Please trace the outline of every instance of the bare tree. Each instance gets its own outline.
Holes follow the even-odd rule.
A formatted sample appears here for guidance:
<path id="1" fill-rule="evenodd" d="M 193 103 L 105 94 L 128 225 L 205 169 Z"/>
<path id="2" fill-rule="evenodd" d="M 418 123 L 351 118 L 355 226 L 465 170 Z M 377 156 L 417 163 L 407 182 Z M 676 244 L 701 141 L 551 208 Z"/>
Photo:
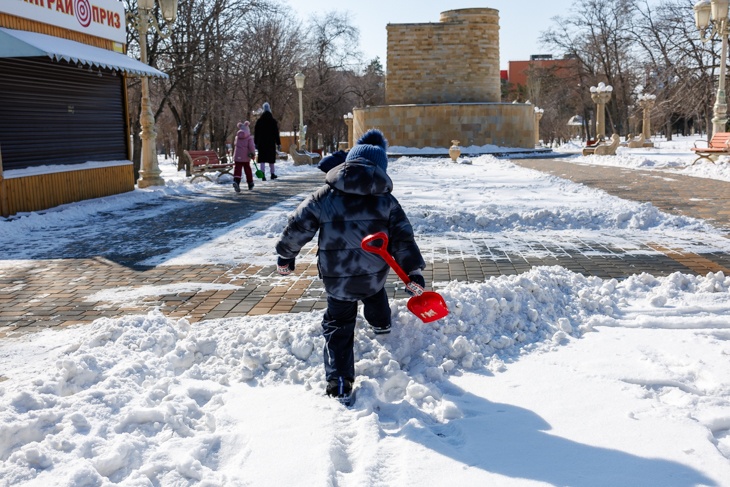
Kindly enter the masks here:
<path id="1" fill-rule="evenodd" d="M 377 58 L 363 69 L 358 48 L 358 32 L 349 21 L 347 14 L 332 12 L 312 17 L 304 28 L 277 0 L 180 0 L 177 20 L 173 28 L 161 34 L 152 28 L 147 36 L 149 64 L 167 73 L 170 79 L 152 79 L 150 85 L 158 135 L 158 144 L 166 153 L 177 152 L 179 169 L 184 167 L 182 150 L 204 148 L 216 150 L 224 159 L 238 120 L 248 119 L 253 122 L 264 101 L 270 103 L 283 129 L 298 127 L 298 99 L 293 76 L 300 71 L 306 75 L 304 95 L 306 120 L 311 142 L 320 133 L 329 149 L 347 132 L 342 117 L 355 106 L 381 103 L 383 98 L 383 69 Z M 139 84 L 137 78 L 128 78 L 128 97 L 130 121 L 136 141 L 134 158 L 139 169 Z M 128 36 L 129 55 L 139 51 L 138 33 L 130 28 Z M 128 10 L 136 8 L 136 0 L 125 0 Z M 159 11 L 153 10 L 160 24 Z"/>
<path id="2" fill-rule="evenodd" d="M 353 97 L 352 76 L 359 68 L 361 54 L 358 49 L 359 31 L 351 23 L 346 13 L 332 11 L 311 18 L 307 27 L 307 34 L 308 51 L 304 73 L 307 77 L 305 98 L 307 134 L 310 141 L 315 141 L 318 134 L 322 135 L 323 141 L 328 147 L 333 145 L 336 140 L 340 140 L 344 126 L 343 115 L 351 111 L 353 106 Z"/>
<path id="3" fill-rule="evenodd" d="M 165 123 L 164 127 L 176 127 L 176 145 L 178 156 L 187 148 L 210 147 L 225 155 L 225 140 L 230 124 L 229 105 L 224 102 L 229 79 L 228 69 L 231 51 L 229 47 L 232 41 L 242 29 L 244 18 L 252 12 L 265 8 L 269 5 L 265 0 L 180 0 L 176 24 L 163 36 L 152 28 L 147 38 L 149 64 L 169 74 L 168 80 L 155 80 L 151 85 L 151 94 L 156 107 L 155 118 L 161 117 L 168 106 L 175 123 Z M 130 30 L 129 49 L 133 52 L 138 49 L 137 31 Z M 139 119 L 137 110 L 131 109 L 130 114 L 134 124 Z M 126 0 L 128 8 L 136 7 L 136 2 Z M 163 134 L 164 141 L 172 139 L 171 134 Z M 134 95 L 134 84 L 130 84 L 131 91 Z M 158 9 L 152 12 L 159 17 Z"/>
<path id="4" fill-rule="evenodd" d="M 705 129 L 711 127 L 711 108 L 715 97 L 714 85 L 719 67 L 719 38 L 713 43 L 703 44 L 693 23 L 692 0 L 669 0 L 662 3 L 655 9 L 645 0 L 635 25 L 637 42 L 641 47 L 640 52 L 643 71 L 640 89 L 658 96 L 654 112 L 656 117 L 663 121 L 661 125 L 669 139 L 675 130 L 687 133 L 695 119 L 702 121 Z"/>
<path id="5" fill-rule="evenodd" d="M 254 118 L 264 102 L 269 102 L 281 128 L 292 127 L 298 119 L 298 100 L 294 83 L 294 76 L 301 68 L 304 63 L 306 49 L 304 45 L 301 25 L 291 15 L 287 10 L 276 8 L 249 17 L 246 28 L 235 45 L 239 53 L 235 65 L 235 109 L 241 118 Z"/>
<path id="6" fill-rule="evenodd" d="M 583 104 L 586 116 L 592 105 L 587 87 L 600 81 L 604 81 L 614 87 L 612 102 L 607 105 L 608 122 L 615 133 L 625 131 L 628 126 L 628 108 L 631 104 L 633 89 L 636 83 L 634 78 L 636 61 L 635 44 L 631 21 L 637 10 L 636 0 L 578 0 L 570 16 L 554 18 L 556 25 L 542 34 L 541 41 L 575 59 L 580 63 L 582 79 L 580 84 L 584 87 Z"/>
<path id="7" fill-rule="evenodd" d="M 385 76 L 383 66 L 378 56 L 375 59 L 371 60 L 362 75 L 354 75 L 350 83 L 352 93 L 355 97 L 355 106 L 376 106 L 384 103 L 384 84 Z"/>
<path id="8" fill-rule="evenodd" d="M 542 139 L 550 144 L 556 141 L 564 141 L 572 137 L 574 129 L 567 125 L 568 120 L 583 109 L 581 94 L 580 75 L 578 64 L 570 60 L 561 65 L 551 64 L 544 67 L 533 67 L 528 70 L 528 95 L 531 102 L 536 106 L 545 110 L 540 122 Z"/>
<path id="9" fill-rule="evenodd" d="M 581 65 L 580 85 L 586 87 L 599 81 L 605 81 L 614 87 L 612 102 L 607 105 L 609 122 L 615 131 L 637 130 L 642 111 L 636 102 L 638 93 L 645 92 L 655 94 L 658 100 L 651 114 L 660 123 L 652 124 L 671 138 L 673 132 L 688 132 L 697 128 L 709 132 L 711 127 L 712 107 L 716 93 L 715 88 L 720 62 L 720 39 L 716 38 L 706 43 L 701 42 L 699 33 L 693 23 L 693 0 L 577 0 L 569 16 L 553 18 L 555 25 L 542 34 L 543 43 L 577 59 Z M 586 89 L 581 92 L 584 119 L 591 117 L 592 105 Z"/>

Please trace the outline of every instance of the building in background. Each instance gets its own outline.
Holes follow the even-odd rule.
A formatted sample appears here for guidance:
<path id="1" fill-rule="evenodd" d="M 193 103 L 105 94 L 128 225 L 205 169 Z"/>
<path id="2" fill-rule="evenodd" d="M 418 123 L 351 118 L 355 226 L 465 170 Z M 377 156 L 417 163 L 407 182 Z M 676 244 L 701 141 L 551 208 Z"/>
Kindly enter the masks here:
<path id="1" fill-rule="evenodd" d="M 547 77 L 560 80 L 578 79 L 579 65 L 577 59 L 571 58 L 554 59 L 550 54 L 544 55 L 531 55 L 529 61 L 508 61 L 508 70 L 502 70 L 502 79 L 507 82 L 507 101 L 515 100 L 520 101 L 530 100 L 538 102 L 535 98 L 535 84 L 539 85 L 541 81 Z"/>
<path id="2" fill-rule="evenodd" d="M 391 146 L 418 148 L 449 148 L 456 139 L 463 146 L 480 146 L 491 145 L 514 148 L 534 148 L 534 114 L 532 105 L 521 103 L 502 103 L 499 61 L 499 11 L 491 8 L 467 8 L 441 12 L 439 22 L 427 23 L 387 24 L 387 68 L 385 92 L 385 105 L 354 108 L 353 130 L 355 140 L 369 128 L 381 128 Z"/>
<path id="3" fill-rule="evenodd" d="M 0 215 L 5 216 L 50 208 L 62 204 L 134 190 L 134 176 L 130 144 L 126 84 L 126 76 L 167 76 L 161 72 L 126 55 L 126 24 L 124 4 L 116 0 L 51 1 L 45 0 L 1 0 L 0 5 Z"/>

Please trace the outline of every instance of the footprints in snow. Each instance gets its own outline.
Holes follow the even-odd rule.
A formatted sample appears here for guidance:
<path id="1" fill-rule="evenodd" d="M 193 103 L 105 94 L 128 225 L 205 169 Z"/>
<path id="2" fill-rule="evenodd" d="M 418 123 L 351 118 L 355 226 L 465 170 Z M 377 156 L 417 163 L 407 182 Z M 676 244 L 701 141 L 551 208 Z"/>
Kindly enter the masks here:
<path id="1" fill-rule="evenodd" d="M 622 381 L 626 383 L 640 386 L 646 393 L 645 398 L 653 398 L 668 406 L 678 400 L 677 396 L 690 395 L 695 398 L 689 400 L 698 400 L 707 396 L 705 392 L 691 385 L 674 380 L 622 379 Z M 708 421 L 703 421 L 699 419 L 695 418 L 698 422 L 707 428 L 711 434 L 709 439 L 723 456 L 730 460 L 730 415 L 723 417 L 716 417 Z"/>

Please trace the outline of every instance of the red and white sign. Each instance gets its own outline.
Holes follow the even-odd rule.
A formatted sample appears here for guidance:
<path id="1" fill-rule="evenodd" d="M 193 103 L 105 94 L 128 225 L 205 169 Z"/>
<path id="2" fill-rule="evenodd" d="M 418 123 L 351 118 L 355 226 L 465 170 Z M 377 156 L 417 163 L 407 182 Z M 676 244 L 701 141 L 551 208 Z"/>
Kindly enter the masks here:
<path id="1" fill-rule="evenodd" d="M 123 3 L 117 0 L 0 0 L 0 11 L 19 17 L 76 31 L 126 44 L 126 32 L 125 13 Z"/>

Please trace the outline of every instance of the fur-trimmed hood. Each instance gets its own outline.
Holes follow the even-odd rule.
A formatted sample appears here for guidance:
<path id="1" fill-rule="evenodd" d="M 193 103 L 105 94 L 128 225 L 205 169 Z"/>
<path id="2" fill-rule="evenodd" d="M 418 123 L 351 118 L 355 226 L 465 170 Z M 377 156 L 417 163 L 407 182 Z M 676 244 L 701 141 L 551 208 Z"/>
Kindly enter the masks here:
<path id="1" fill-rule="evenodd" d="M 331 187 L 340 191 L 351 194 L 364 195 L 379 195 L 393 192 L 393 182 L 386 172 L 371 161 L 364 158 L 356 158 L 339 165 L 327 173 L 325 181 Z"/>

